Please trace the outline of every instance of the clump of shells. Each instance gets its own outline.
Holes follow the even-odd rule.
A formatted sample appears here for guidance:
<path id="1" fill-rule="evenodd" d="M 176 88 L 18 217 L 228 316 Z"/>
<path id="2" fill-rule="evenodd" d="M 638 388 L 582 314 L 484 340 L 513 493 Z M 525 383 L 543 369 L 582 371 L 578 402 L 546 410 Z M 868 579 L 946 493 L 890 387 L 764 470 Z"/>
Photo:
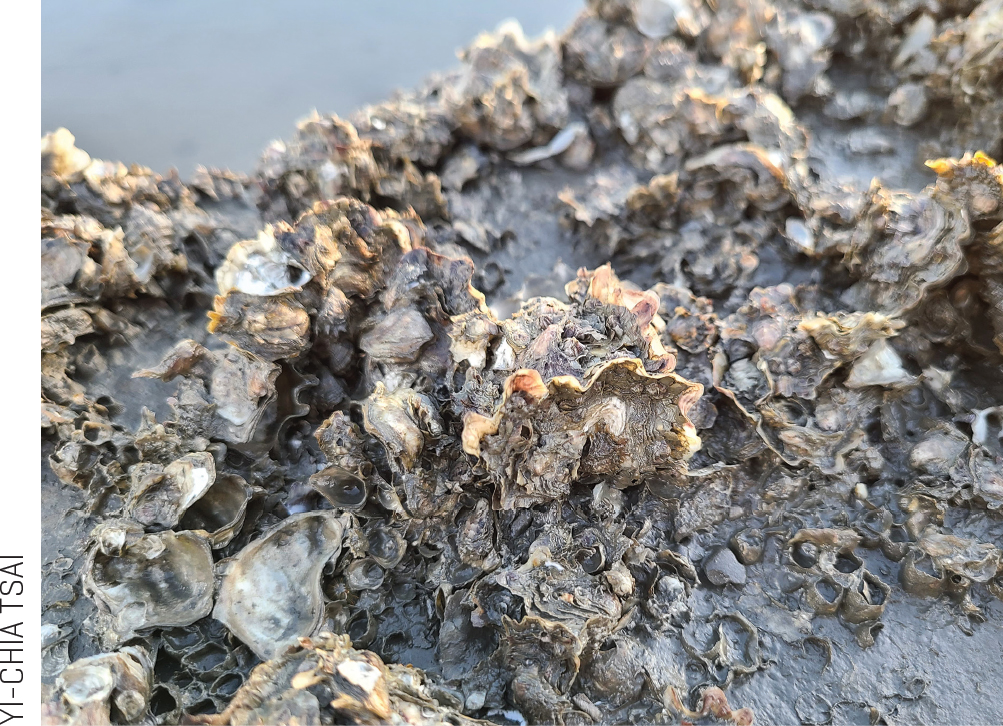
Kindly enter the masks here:
<path id="1" fill-rule="evenodd" d="M 776 722 L 943 720 L 926 688 L 965 691 L 973 705 L 952 719 L 1003 717 L 978 678 L 995 678 L 1003 585 L 1003 182 L 1000 86 L 1003 6 L 996 0 L 935 6 L 743 0 L 592 0 L 566 33 L 528 40 L 515 23 L 477 37 L 455 70 L 348 119 L 315 115 L 265 151 L 254 177 L 201 168 L 190 181 L 91 158 L 64 128 L 42 138 L 41 411 L 46 490 L 79 502 L 72 546 L 48 559 L 44 608 L 45 723 L 617 723 Z M 860 677 L 855 661 L 872 668 L 894 648 L 903 656 L 872 679 Z"/>

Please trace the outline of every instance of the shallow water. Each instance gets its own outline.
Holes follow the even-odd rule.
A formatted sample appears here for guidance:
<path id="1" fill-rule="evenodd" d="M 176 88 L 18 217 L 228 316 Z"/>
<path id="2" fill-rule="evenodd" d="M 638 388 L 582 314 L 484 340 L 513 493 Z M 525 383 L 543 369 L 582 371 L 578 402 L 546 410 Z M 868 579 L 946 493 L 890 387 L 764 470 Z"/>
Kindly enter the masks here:
<path id="1" fill-rule="evenodd" d="M 345 115 L 362 106 L 387 99 L 395 89 L 412 87 L 429 73 L 456 65 L 455 51 L 507 18 L 517 18 L 528 35 L 566 27 L 584 4 L 579 0 L 428 0 L 424 2 L 301 0 L 279 3 L 243 0 L 137 2 L 133 0 L 46 0 L 42 4 L 42 134 L 64 125 L 77 136 L 77 145 L 98 158 L 143 164 L 161 172 L 174 165 L 186 177 L 200 164 L 250 172 L 268 141 L 291 136 L 295 120 L 315 110 Z"/>

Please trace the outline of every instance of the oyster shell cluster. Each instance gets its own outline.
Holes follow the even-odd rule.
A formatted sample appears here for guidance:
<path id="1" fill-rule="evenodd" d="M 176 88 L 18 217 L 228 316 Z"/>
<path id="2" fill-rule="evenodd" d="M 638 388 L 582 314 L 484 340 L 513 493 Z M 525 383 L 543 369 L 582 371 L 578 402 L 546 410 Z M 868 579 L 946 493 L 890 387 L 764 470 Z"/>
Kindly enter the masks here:
<path id="1" fill-rule="evenodd" d="M 349 119 L 314 115 L 287 141 L 270 145 L 253 177 L 202 168 L 190 181 L 89 158 L 64 128 L 42 138 L 42 401 L 43 493 L 68 510 L 43 572 L 44 723 L 613 723 L 774 722 L 949 722 L 1003 718 L 996 690 L 1003 609 L 1003 259 L 1003 69 L 1003 2 L 820 3 L 807 0 L 592 0 L 567 32 L 528 41 L 514 22 L 476 38 L 455 70 Z"/>

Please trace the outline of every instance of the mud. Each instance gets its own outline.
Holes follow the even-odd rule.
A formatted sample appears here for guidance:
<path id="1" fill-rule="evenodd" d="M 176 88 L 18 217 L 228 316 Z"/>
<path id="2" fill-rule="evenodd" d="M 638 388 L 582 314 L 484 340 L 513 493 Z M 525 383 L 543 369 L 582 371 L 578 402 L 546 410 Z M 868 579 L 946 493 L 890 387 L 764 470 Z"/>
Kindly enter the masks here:
<path id="1" fill-rule="evenodd" d="M 1003 214 L 1003 170 L 985 157 L 923 163 L 940 154 L 1000 150 L 999 126 L 950 124 L 942 109 L 904 125 L 887 99 L 898 85 L 851 56 L 853 32 L 840 24 L 825 81 L 797 87 L 776 39 L 750 87 L 781 93 L 806 138 L 780 124 L 775 202 L 764 172 L 739 153 L 705 163 L 704 148 L 659 156 L 660 136 L 635 133 L 612 115 L 613 97 L 640 69 L 610 83 L 567 66 L 564 80 L 573 118 L 587 118 L 593 149 L 583 163 L 570 152 L 524 166 L 513 161 L 509 135 L 530 126 L 518 149 L 542 146 L 556 136 L 543 115 L 515 127 L 458 103 L 476 121 L 438 137 L 439 103 L 463 72 L 433 80 L 408 100 L 359 113 L 365 142 L 317 118 L 301 126 L 295 141 L 268 151 L 254 179 L 218 176 L 193 191 L 185 214 L 206 214 L 176 245 L 186 267 L 164 267 L 129 295 L 60 304 L 103 306 L 128 323 L 127 331 L 84 334 L 64 348 L 69 381 L 82 385 L 86 397 L 50 403 L 78 418 L 47 427 L 43 412 L 43 623 L 61 629 L 46 654 L 54 723 L 75 723 L 59 675 L 68 662 L 137 644 L 155 654 L 147 717 L 157 722 L 234 723 L 249 699 L 258 714 L 367 720 L 368 715 L 398 713 L 368 697 L 323 711 L 335 685 L 305 690 L 300 672 L 283 698 L 259 703 L 252 669 L 261 662 L 218 616 L 175 627 L 130 631 L 124 638 L 82 589 L 88 555 L 103 547 L 95 526 L 122 516 L 132 485 L 125 473 L 76 485 L 55 476 L 48 461 L 57 460 L 85 418 L 134 437 L 150 413 L 216 456 L 215 470 L 243 477 L 255 489 L 237 537 L 215 551 L 217 605 L 228 560 L 288 517 L 333 507 L 315 479 L 327 470 L 369 492 L 368 503 L 334 508 L 344 512 L 345 543 L 322 573 L 324 616 L 310 638 L 253 672 L 282 685 L 288 658 L 369 658 L 416 667 L 425 685 L 426 718 L 478 718 L 495 723 L 687 723 L 687 717 L 746 721 L 748 707 L 759 724 L 997 723 L 1003 720 L 1003 545 L 997 478 L 1003 454 L 993 439 L 991 412 L 1003 402 L 994 247 Z M 537 443 L 535 470 L 499 435 L 509 419 L 551 433 L 558 424 L 538 403 L 566 387 L 563 401 L 586 408 L 590 386 L 628 374 L 635 390 L 664 374 L 703 385 L 700 403 L 668 401 L 702 441 L 688 454 L 672 449 L 649 470 L 615 462 L 644 460 L 648 450 L 623 455 L 651 432 L 631 418 L 650 405 L 651 389 L 622 405 L 621 437 L 589 431 L 588 444 Z M 177 404 L 208 359 L 239 346 L 256 365 L 275 365 L 278 407 L 261 420 L 270 438 L 237 440 Z M 285 221 L 290 280 L 308 268 L 315 282 L 278 294 L 248 295 L 245 310 L 306 311 L 313 338 L 292 325 L 250 336 L 223 306 L 244 293 L 214 280 L 233 244 Z M 312 251 L 327 198 L 346 195 L 373 205 L 365 224 L 352 222 L 386 270 L 325 284 Z M 530 313 L 559 311 L 581 331 L 600 317 L 611 340 L 590 354 L 591 368 L 563 369 L 565 348 L 546 347 Z M 709 47 L 731 4 L 690 32 L 681 18 L 677 37 L 692 44 L 691 75 L 739 62 Z M 423 307 L 421 322 L 376 343 L 367 338 L 409 295 L 432 294 L 451 325 Z M 406 556 L 367 583 L 371 528 L 393 525 L 407 531 Z M 45 190 L 53 214 L 83 214 L 92 203 L 105 228 L 119 222 L 114 204 L 87 201 L 82 181 L 62 181 L 59 193 Z M 594 3 L 591 18 L 635 36 L 630 3 Z M 899 48 L 913 18 L 901 17 L 869 41 L 886 61 Z M 319 300 L 337 290 L 347 309 L 343 332 L 327 333 Z M 534 83 L 545 88 L 548 44 L 524 53 L 530 100 Z M 402 157 L 373 119 L 400 114 L 410 134 Z M 463 338 L 456 320 L 476 313 L 505 331 Z M 880 204 L 881 186 L 932 215 L 908 217 Z M 737 142 L 706 119 L 692 122 L 712 150 Z M 947 31 L 992 10 L 990 2 L 937 19 Z M 394 277 L 398 262 L 441 275 L 411 287 Z M 506 380 L 503 346 L 523 335 L 519 372 Z M 908 259 L 892 272 L 867 257 L 875 250 L 903 249 Z M 411 235 L 414 249 L 394 252 L 373 230 Z M 869 112 L 833 110 L 854 93 L 871 96 Z M 732 585 L 706 571 L 724 547 Z M 130 472 L 143 464 L 124 445 L 118 454 Z M 774 107 L 757 96 L 737 119 Z M 43 378 L 43 393 L 53 400 L 67 390 Z M 358 653 L 319 632 L 347 633 Z M 960 322 L 947 331 L 933 329 L 937 314 Z M 721 688 L 734 710 L 710 708 Z M 496 50 L 505 33 L 477 42 Z M 348 174 L 321 165 L 345 161 Z"/>

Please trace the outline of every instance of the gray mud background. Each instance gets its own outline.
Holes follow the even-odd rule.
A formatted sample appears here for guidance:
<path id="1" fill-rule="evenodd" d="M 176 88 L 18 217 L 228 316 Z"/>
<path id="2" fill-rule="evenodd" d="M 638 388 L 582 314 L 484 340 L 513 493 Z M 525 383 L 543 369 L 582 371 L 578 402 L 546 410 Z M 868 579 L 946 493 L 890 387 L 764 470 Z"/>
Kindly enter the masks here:
<path id="1" fill-rule="evenodd" d="M 379 602 L 377 636 L 362 643 L 389 663 L 413 664 L 455 696 L 456 711 L 496 722 L 562 720 L 568 723 L 642 723 L 683 718 L 659 703 L 669 685 L 695 710 L 707 686 L 722 686 L 732 708 L 750 707 L 761 724 L 1003 724 L 1003 586 L 998 575 L 931 598 L 905 591 L 901 578 L 903 542 L 915 542 L 923 530 L 906 533 L 910 519 L 996 550 L 1003 542 L 999 501 L 959 492 L 949 465 L 929 476 L 910 467 L 909 447 L 949 426 L 962 434 L 965 458 L 975 449 L 970 413 L 1003 404 L 1003 374 L 988 335 L 916 345 L 919 309 L 893 311 L 907 321 L 898 350 L 919 394 L 880 385 L 864 439 L 847 471 L 823 474 L 809 458 L 794 466 L 763 446 L 753 429 L 716 438 L 710 425 L 690 467 L 747 467 L 727 483 L 707 474 L 705 489 L 675 489 L 671 506 L 639 487 L 626 490 L 626 506 L 644 512 L 664 535 L 647 581 L 634 569 L 639 591 L 632 614 L 603 641 L 586 647 L 579 683 L 551 698 L 504 695 L 505 708 L 478 708 L 479 686 L 457 673 L 472 671 L 482 650 L 443 664 L 438 648 L 443 608 L 431 588 L 417 599 Z M 482 28 L 495 26 L 494 5 L 477 15 L 458 15 L 452 3 L 415 4 L 388 25 L 384 11 L 304 4 L 304 17 L 274 23 L 257 8 L 232 25 L 232 7 L 219 2 L 195 37 L 188 34 L 193 6 L 147 6 L 46 2 L 43 12 L 43 124 L 69 127 L 91 157 L 140 162 L 162 172 L 176 164 L 186 179 L 197 163 L 251 170 L 248 139 L 289 136 L 289 119 L 311 106 L 344 114 L 387 96 L 393 86 L 412 86 L 432 68 L 449 68 L 453 48 Z M 564 286 L 581 266 L 591 270 L 611 259 L 619 277 L 645 289 L 657 282 L 684 283 L 713 300 L 719 323 L 738 310 L 752 288 L 803 284 L 820 309 L 831 310 L 848 281 L 838 255 L 808 256 L 780 232 L 762 237 L 756 269 L 728 290 L 701 289 L 686 261 L 672 280 L 656 255 L 645 257 L 608 230 L 624 220 L 628 190 L 674 170 L 646 168 L 619 135 L 609 106 L 616 87 L 590 88 L 581 82 L 571 90 L 583 108 L 602 108 L 587 119 L 597 150 L 584 170 L 551 158 L 531 167 L 513 164 L 504 153 L 452 139 L 442 160 L 421 167 L 442 177 L 449 222 L 423 213 L 430 245 L 441 254 L 471 256 L 476 266 L 473 281 L 500 320 L 537 295 L 565 299 Z M 961 148 L 944 141 L 942 115 L 902 125 L 881 110 L 893 83 L 862 71 L 860 61 L 838 52 L 826 65 L 824 90 L 787 100 L 810 133 L 805 159 L 813 178 L 865 192 L 875 177 L 889 188 L 917 193 L 938 178 L 924 163 L 933 148 L 954 156 L 999 144 L 999 136 L 968 129 Z M 47 463 L 63 439 L 42 429 L 43 624 L 50 625 L 44 682 L 53 685 L 65 664 L 110 649 L 92 601 L 81 593 L 81 568 L 90 530 L 125 501 L 122 486 L 91 513 L 93 492 L 59 481 Z M 219 348 L 204 326 L 211 297 L 195 293 L 180 307 L 168 298 L 141 295 L 120 308 L 131 332 L 100 343 L 102 363 L 74 374 L 117 427 L 135 432 L 144 406 L 168 421 L 178 383 L 131 376 L 155 365 L 183 338 Z M 839 553 L 835 568 L 847 575 L 861 568 L 888 585 L 879 617 L 859 623 L 813 612 L 802 590 L 817 564 L 792 568 L 791 535 L 810 528 L 866 532 L 872 510 L 888 511 L 896 524 L 880 538 Z M 201 657 L 194 646 L 164 646 L 156 632 L 138 637 L 158 655 L 155 681 L 178 685 L 150 706 L 151 719 L 217 712 L 258 660 L 228 637 L 222 667 L 204 645 L 227 637 L 209 617 L 191 628 Z M 239 194 L 197 197 L 197 207 L 213 217 L 214 235 L 202 257 L 207 277 L 235 242 L 253 237 L 269 221 L 295 218 L 303 202 L 295 193 L 245 182 Z M 318 470 L 310 460 L 283 463 L 285 480 L 248 520 L 248 530 L 309 502 L 293 484 Z M 533 36 L 546 25 L 563 28 L 578 8 L 575 3 L 505 5 Z M 957 389 L 968 405 L 938 401 L 920 375 L 934 367 L 957 366 Z M 226 38 L 251 36 L 245 23 L 257 24 L 263 54 L 251 61 L 227 50 Z M 889 47 L 897 47 L 922 9 L 899 11 L 889 29 Z M 870 93 L 873 110 L 850 115 L 831 111 L 833 102 Z M 124 19 L 159 25 L 160 42 L 146 49 Z M 751 533 L 763 550 L 742 566 L 733 536 Z M 198 54 L 218 40 L 236 79 Z M 717 431 L 732 409 L 709 380 L 701 380 L 717 407 Z M 94 88 L 95 69 L 105 66 L 122 94 Z M 679 374 L 699 378 L 699 356 L 680 352 Z M 349 84 L 342 83 L 346 54 L 368 69 Z M 614 684 L 643 671 L 637 693 L 623 698 Z M 575 512 L 587 511 L 591 484 L 573 487 Z M 467 592 L 462 581 L 445 588 L 446 614 L 460 611 L 450 594 Z M 892 441 L 892 419 L 911 431 L 909 441 Z M 176 37 L 199 38 L 196 49 L 171 45 Z M 831 10 L 822 3 L 789 4 L 807 12 Z M 187 70 L 165 82 L 164 68 L 174 63 Z M 338 46 L 333 55 L 318 54 L 325 36 Z M 669 581 L 685 586 L 685 597 L 668 596 Z M 94 27 L 81 28 L 74 14 L 86 13 Z M 449 160 L 455 158 L 459 182 L 451 184 Z M 988 316 L 969 321 L 991 332 Z M 219 90 L 194 79 L 211 74 Z M 753 396 L 738 394 L 744 406 L 754 410 Z M 950 277 L 933 288 L 958 289 Z M 969 471 L 965 492 L 979 491 Z M 75 63 L 83 43 L 92 54 Z M 305 434 L 317 426 L 315 405 Z M 728 254 L 708 244 L 708 255 Z M 240 677 L 221 685 L 222 673 Z M 255 470 L 242 460 L 234 470 Z"/>

